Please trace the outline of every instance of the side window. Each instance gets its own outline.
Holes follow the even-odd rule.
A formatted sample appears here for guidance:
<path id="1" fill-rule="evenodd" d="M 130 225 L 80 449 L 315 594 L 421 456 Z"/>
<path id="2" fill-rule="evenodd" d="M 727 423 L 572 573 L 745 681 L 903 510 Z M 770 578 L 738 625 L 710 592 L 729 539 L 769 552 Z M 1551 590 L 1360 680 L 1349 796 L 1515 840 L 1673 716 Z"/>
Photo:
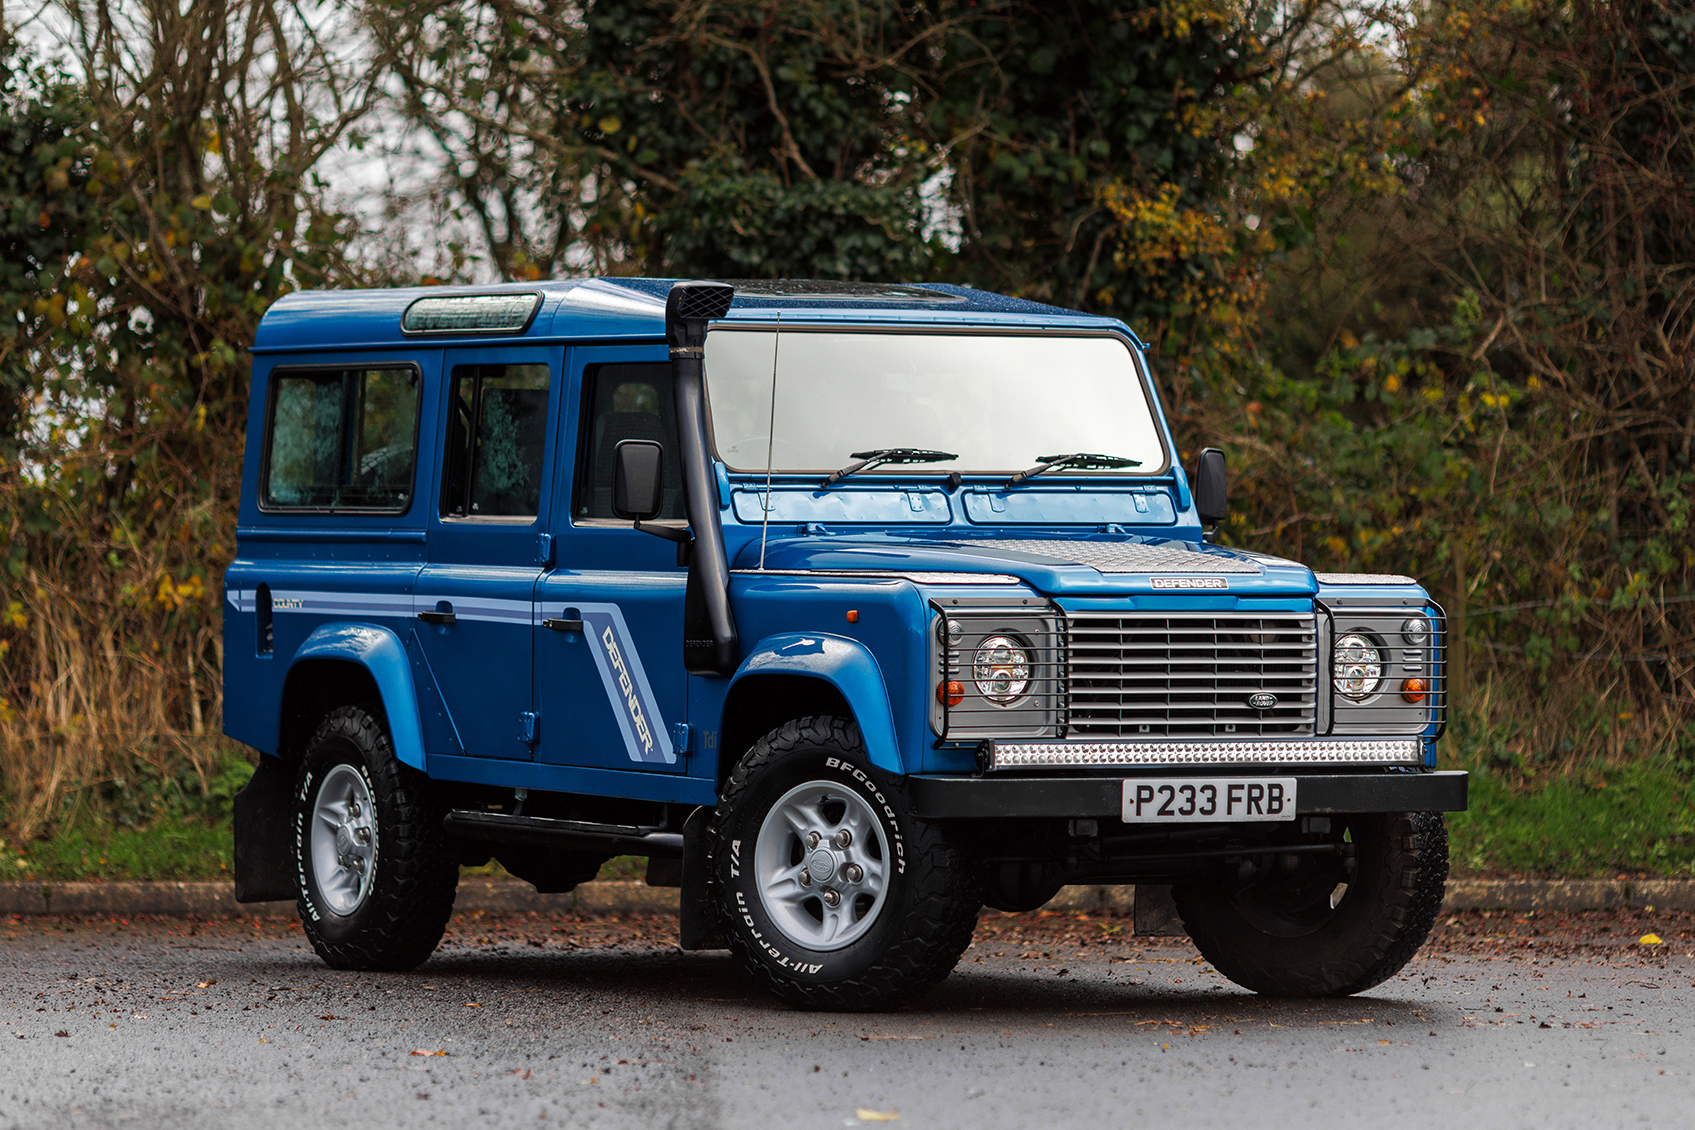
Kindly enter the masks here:
<path id="1" fill-rule="evenodd" d="M 420 390 L 417 370 L 402 368 L 285 371 L 274 375 L 261 501 L 266 509 L 403 512 L 412 500 Z"/>
<path id="2" fill-rule="evenodd" d="M 547 426 L 550 368 L 544 364 L 458 366 L 453 369 L 442 515 L 453 517 L 533 517 L 538 514 Z"/>
<path id="3" fill-rule="evenodd" d="M 585 374 L 587 415 L 584 422 L 574 514 L 579 518 L 614 519 L 611 503 L 616 443 L 628 438 L 658 441 L 664 449 L 664 502 L 661 518 L 681 519 L 685 517 L 678 434 L 670 367 L 664 364 L 618 364 L 598 366 Z"/>

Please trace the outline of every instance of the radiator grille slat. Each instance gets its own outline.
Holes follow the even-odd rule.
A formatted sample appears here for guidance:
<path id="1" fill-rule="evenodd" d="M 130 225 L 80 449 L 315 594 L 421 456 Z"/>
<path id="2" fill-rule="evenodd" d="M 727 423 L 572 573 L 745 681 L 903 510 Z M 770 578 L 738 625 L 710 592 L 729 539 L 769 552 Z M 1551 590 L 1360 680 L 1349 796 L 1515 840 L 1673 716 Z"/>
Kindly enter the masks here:
<path id="1" fill-rule="evenodd" d="M 1069 620 L 1068 734 L 1075 738 L 1146 740 L 1307 736 L 1314 732 L 1316 716 L 1317 649 L 1315 618 L 1304 614 L 1081 614 L 1074 614 Z M 1253 708 L 1247 700 L 1255 694 L 1274 694 L 1277 704 L 1265 709 Z"/>

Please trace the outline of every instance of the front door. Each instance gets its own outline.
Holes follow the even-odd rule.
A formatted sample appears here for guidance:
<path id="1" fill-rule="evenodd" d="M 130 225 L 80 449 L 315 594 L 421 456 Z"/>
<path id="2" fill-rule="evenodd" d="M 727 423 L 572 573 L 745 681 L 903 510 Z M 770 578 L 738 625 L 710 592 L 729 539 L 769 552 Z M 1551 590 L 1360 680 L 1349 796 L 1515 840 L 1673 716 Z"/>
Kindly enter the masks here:
<path id="1" fill-rule="evenodd" d="M 443 454 L 428 536 L 428 563 L 416 581 L 413 598 L 414 630 L 408 642 L 428 753 L 518 759 L 533 757 L 535 727 L 532 688 L 534 590 L 543 569 L 554 457 L 553 424 L 559 415 L 561 349 L 542 347 L 448 350 L 444 360 L 444 422 L 436 440 Z"/>
<path id="2" fill-rule="evenodd" d="M 611 513 L 613 449 L 623 439 L 655 440 L 664 447 L 665 504 L 659 522 L 682 528 L 685 514 L 670 369 L 662 346 L 572 349 L 567 363 L 581 376 L 570 493 L 557 500 L 557 511 L 570 517 L 558 522 L 558 561 L 537 586 L 536 694 L 541 723 L 536 756 L 540 761 L 589 768 L 679 772 L 686 770 L 688 749 L 676 726 L 685 718 L 686 675 L 682 663 L 683 607 L 687 570 L 677 564 L 676 544 L 637 530 Z"/>

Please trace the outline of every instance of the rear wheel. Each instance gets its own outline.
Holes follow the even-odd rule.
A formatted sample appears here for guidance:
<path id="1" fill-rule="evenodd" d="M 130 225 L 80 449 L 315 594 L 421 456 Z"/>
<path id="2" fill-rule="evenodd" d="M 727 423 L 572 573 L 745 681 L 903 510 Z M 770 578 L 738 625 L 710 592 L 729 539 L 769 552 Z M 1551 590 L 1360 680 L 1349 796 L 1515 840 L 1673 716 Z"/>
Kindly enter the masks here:
<path id="1" fill-rule="evenodd" d="M 428 778 L 398 760 L 375 709 L 345 706 L 330 713 L 316 731 L 302 761 L 294 792 L 295 845 L 300 915 L 306 935 L 319 955 L 334 968 L 369 970 L 413 969 L 429 957 L 442 937 L 453 905 L 458 870 L 457 857 L 441 828 L 439 815 L 428 801 Z"/>
<path id="2" fill-rule="evenodd" d="M 1441 904 L 1449 864 L 1445 823 L 1438 812 L 1351 815 L 1332 818 L 1335 854 L 1274 854 L 1252 857 L 1240 868 L 1175 885 L 1171 891 L 1184 924 L 1202 955 L 1229 979 L 1261 994 L 1306 997 L 1350 995 L 1376 986 L 1401 970 L 1428 936 Z"/>
<path id="3" fill-rule="evenodd" d="M 732 770 L 708 832 L 710 891 L 729 946 L 756 981 L 780 998 L 799 1007 L 860 1011 L 893 1008 L 946 978 L 972 937 L 979 905 L 971 863 L 939 829 L 911 818 L 901 781 L 871 766 L 854 723 L 831 717 L 813 717 L 790 722 L 762 738 Z"/>

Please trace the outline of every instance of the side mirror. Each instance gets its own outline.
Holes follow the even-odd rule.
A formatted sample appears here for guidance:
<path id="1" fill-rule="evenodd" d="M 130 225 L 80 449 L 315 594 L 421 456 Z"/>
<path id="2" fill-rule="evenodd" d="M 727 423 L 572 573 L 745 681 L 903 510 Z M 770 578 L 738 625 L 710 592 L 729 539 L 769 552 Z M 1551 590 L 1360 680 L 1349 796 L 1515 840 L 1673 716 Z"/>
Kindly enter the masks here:
<path id="1" fill-rule="evenodd" d="M 650 440 L 626 439 L 617 443 L 614 452 L 614 477 L 612 493 L 612 510 L 618 518 L 639 521 L 650 520 L 658 516 L 663 506 L 663 450 L 660 444 Z"/>
<path id="2" fill-rule="evenodd" d="M 1228 498 L 1225 453 L 1218 448 L 1207 448 L 1200 453 L 1193 486 L 1193 490 L 1197 512 L 1203 524 L 1213 524 L 1221 521 L 1228 515 Z"/>

